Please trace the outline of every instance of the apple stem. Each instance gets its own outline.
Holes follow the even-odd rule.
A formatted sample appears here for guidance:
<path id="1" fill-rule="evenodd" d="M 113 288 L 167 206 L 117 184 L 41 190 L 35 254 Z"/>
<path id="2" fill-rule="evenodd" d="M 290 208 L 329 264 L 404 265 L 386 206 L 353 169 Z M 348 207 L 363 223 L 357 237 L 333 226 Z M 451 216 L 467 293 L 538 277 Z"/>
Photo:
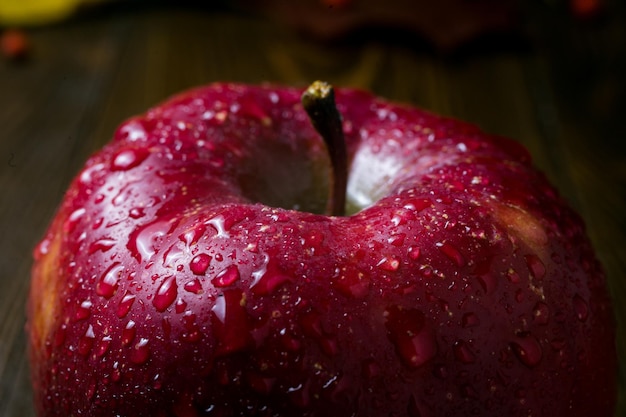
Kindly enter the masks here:
<path id="1" fill-rule="evenodd" d="M 301 99 L 304 108 L 307 113 L 312 124 L 316 130 L 322 137 L 326 145 L 331 161 L 333 175 L 329 201 L 329 212 L 335 216 L 345 216 L 348 163 L 346 145 L 342 125 L 342 119 L 336 105 L 333 87 L 328 83 L 320 81 L 314 81 L 303 93 Z"/>

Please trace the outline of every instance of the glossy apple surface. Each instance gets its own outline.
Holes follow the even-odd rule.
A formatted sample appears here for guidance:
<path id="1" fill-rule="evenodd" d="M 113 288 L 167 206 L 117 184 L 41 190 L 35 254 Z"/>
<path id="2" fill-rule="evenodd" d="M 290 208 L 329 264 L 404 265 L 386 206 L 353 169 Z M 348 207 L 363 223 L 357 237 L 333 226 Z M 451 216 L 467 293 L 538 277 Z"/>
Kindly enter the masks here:
<path id="1" fill-rule="evenodd" d="M 325 215 L 331 179 L 328 152 L 301 106 L 301 88 L 215 84 L 181 94 L 121 125 L 110 144 L 91 157 L 71 185 L 45 237 L 35 251 L 28 328 L 35 400 L 40 416 L 422 416 L 611 416 L 614 405 L 616 362 L 613 316 L 603 274 L 579 218 L 532 165 L 528 152 L 513 141 L 484 134 L 474 126 L 380 99 L 361 91 L 339 89 L 335 93 L 348 151 L 349 168 L 346 216 Z"/>

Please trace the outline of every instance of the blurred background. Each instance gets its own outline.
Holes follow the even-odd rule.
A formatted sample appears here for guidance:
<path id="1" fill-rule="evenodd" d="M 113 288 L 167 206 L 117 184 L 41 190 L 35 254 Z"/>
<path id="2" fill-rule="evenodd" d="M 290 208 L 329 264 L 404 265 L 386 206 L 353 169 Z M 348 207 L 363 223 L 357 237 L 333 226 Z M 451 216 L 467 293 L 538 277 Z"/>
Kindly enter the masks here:
<path id="1" fill-rule="evenodd" d="M 512 137 L 528 147 L 538 165 L 586 220 L 588 230 L 609 278 L 619 328 L 618 349 L 621 359 L 618 417 L 626 414 L 626 99 L 626 6 L 622 0 L 305 0 L 158 1 L 117 0 L 0 0 L 0 417 L 33 417 L 25 349 L 24 314 L 32 249 L 42 235 L 67 186 L 87 157 L 110 139 L 117 124 L 181 90 L 215 81 L 268 82 L 303 86 L 318 78 L 339 86 L 363 87 L 377 94 L 473 122 L 489 132 Z"/>

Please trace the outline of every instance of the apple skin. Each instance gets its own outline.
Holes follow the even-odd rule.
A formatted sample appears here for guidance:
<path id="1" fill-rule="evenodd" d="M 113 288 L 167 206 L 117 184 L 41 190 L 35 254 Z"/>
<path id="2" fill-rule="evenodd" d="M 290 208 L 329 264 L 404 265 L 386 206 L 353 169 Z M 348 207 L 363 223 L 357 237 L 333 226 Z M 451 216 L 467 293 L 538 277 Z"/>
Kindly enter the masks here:
<path id="1" fill-rule="evenodd" d="M 531 163 L 529 152 L 511 140 L 482 133 L 477 127 L 404 105 L 388 102 L 363 91 L 339 89 L 334 93 L 343 122 L 350 163 L 347 217 L 324 215 L 330 179 L 327 151 L 300 105 L 301 88 L 214 84 L 182 93 L 120 126 L 111 142 L 93 156 L 72 183 L 42 242 L 36 248 L 28 310 L 29 350 L 35 401 L 39 416 L 439 416 L 612 416 L 616 394 L 616 357 L 614 320 L 603 271 L 595 256 L 581 220 Z"/>

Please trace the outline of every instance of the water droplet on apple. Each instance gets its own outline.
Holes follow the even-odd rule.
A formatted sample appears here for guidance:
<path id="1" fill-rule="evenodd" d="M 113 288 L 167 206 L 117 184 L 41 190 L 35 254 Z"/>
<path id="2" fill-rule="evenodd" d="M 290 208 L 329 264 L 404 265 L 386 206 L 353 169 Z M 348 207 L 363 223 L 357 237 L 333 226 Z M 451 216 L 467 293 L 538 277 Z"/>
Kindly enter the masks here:
<path id="1" fill-rule="evenodd" d="M 184 289 L 189 292 L 195 294 L 199 294 L 203 292 L 203 288 L 201 282 L 197 279 L 193 279 L 184 284 Z"/>
<path id="2" fill-rule="evenodd" d="M 113 369 L 111 373 L 111 378 L 113 382 L 117 382 L 121 379 L 122 373 L 120 367 L 119 369 L 119 364 L 118 362 L 114 362 L 113 367 Z"/>
<path id="3" fill-rule="evenodd" d="M 584 299 L 580 295 L 576 294 L 573 299 L 574 310 L 578 319 L 583 322 L 587 320 L 589 313 L 589 309 L 588 305 Z"/>
<path id="4" fill-rule="evenodd" d="M 174 268 L 178 260 L 182 258 L 184 255 L 183 251 L 176 245 L 172 245 L 168 250 L 164 252 L 163 257 L 163 266 L 166 268 Z"/>
<path id="5" fill-rule="evenodd" d="M 541 301 L 536 303 L 533 309 L 533 318 L 534 322 L 541 325 L 545 325 L 549 323 L 550 313 L 549 306 L 545 303 Z"/>
<path id="6" fill-rule="evenodd" d="M 531 368 L 538 365 L 542 358 L 543 354 L 541 346 L 538 340 L 534 336 L 527 332 L 520 332 L 510 344 L 510 346 L 516 357 L 525 365 Z"/>
<path id="7" fill-rule="evenodd" d="M 438 378 L 443 380 L 447 378 L 449 376 L 449 372 L 445 365 L 441 364 L 436 366 L 433 370 L 433 374 Z"/>
<path id="8" fill-rule="evenodd" d="M 405 203 L 403 207 L 408 210 L 413 211 L 417 213 L 420 212 L 426 208 L 432 206 L 432 201 L 427 198 L 409 198 Z"/>
<path id="9" fill-rule="evenodd" d="M 112 264 L 107 271 L 103 274 L 96 287 L 96 293 L 101 296 L 105 298 L 110 298 L 114 295 L 117 290 L 120 278 L 121 273 L 124 269 L 124 266 L 120 262 Z"/>
<path id="10" fill-rule="evenodd" d="M 283 285 L 293 280 L 292 277 L 282 271 L 274 261 L 270 261 L 270 257 L 266 256 L 262 266 L 251 274 L 252 276 L 252 281 L 251 288 L 254 293 L 260 295 L 265 295 L 270 294 Z"/>
<path id="11" fill-rule="evenodd" d="M 316 229 L 311 229 L 303 238 L 303 243 L 305 247 L 310 253 L 312 255 L 319 251 L 324 240 L 324 234 L 320 230 Z"/>
<path id="12" fill-rule="evenodd" d="M 129 170 L 137 166 L 146 159 L 149 153 L 148 148 L 128 148 L 118 151 L 114 156 L 111 165 L 111 170 L 116 171 L 122 171 Z"/>
<path id="13" fill-rule="evenodd" d="M 148 359 L 150 355 L 149 343 L 149 339 L 145 338 L 141 338 L 134 346 L 131 352 L 130 357 L 131 362 L 137 364 L 141 364 L 145 363 Z"/>
<path id="14" fill-rule="evenodd" d="M 439 249 L 446 257 L 452 261 L 459 267 L 465 266 L 466 262 L 465 258 L 461 253 L 455 246 L 448 242 L 444 242 L 442 243 L 437 243 L 436 245 Z"/>
<path id="15" fill-rule="evenodd" d="M 47 237 L 41 241 L 37 246 L 35 252 L 35 256 L 37 260 L 49 253 L 50 248 L 50 244 L 51 242 L 49 237 Z"/>
<path id="16" fill-rule="evenodd" d="M 170 275 L 165 277 L 160 284 L 154 297 L 152 301 L 153 306 L 160 312 L 164 312 L 175 300 L 178 293 L 177 289 L 177 284 L 175 276 Z"/>
<path id="17" fill-rule="evenodd" d="M 520 277 L 518 273 L 514 270 L 513 269 L 509 269 L 507 272 L 507 277 L 510 283 L 517 284 L 520 282 Z"/>
<path id="18" fill-rule="evenodd" d="M 230 236 L 228 232 L 225 228 L 225 220 L 223 216 L 219 215 L 207 221 L 206 224 L 211 226 L 215 229 L 217 233 L 216 237 L 220 237 L 229 238 Z"/>
<path id="19" fill-rule="evenodd" d="M 142 207 L 134 207 L 129 210 L 129 217 L 133 219 L 138 219 L 144 217 L 146 213 L 145 214 L 145 209 Z"/>
<path id="20" fill-rule="evenodd" d="M 466 342 L 462 340 L 459 340 L 454 343 L 453 347 L 453 351 L 456 359 L 465 364 L 472 364 L 475 360 L 475 355 L 470 348 Z"/>
<path id="21" fill-rule="evenodd" d="M 191 343 L 199 341 L 201 337 L 200 329 L 196 321 L 196 315 L 189 311 L 187 311 L 183 317 L 183 325 L 186 331 L 182 334 L 182 340 Z"/>
<path id="22" fill-rule="evenodd" d="M 225 354 L 240 350 L 246 347 L 253 341 L 250 331 L 249 321 L 245 306 L 247 301 L 245 295 L 240 289 L 230 289 L 224 291 L 222 295 L 217 298 L 214 305 L 211 310 L 212 314 L 212 321 L 215 337 L 219 344 L 217 348 L 217 354 Z"/>
<path id="23" fill-rule="evenodd" d="M 80 220 L 86 213 L 86 209 L 82 207 L 77 209 L 71 213 L 65 222 L 63 226 L 63 230 L 67 235 L 73 231 Z"/>
<path id="24" fill-rule="evenodd" d="M 87 383 L 87 388 L 85 393 L 86 397 L 90 402 L 95 394 L 97 387 L 97 383 L 95 379 L 96 378 L 91 378 L 88 384 Z"/>
<path id="25" fill-rule="evenodd" d="M 83 320 L 87 318 L 91 315 L 91 311 L 92 303 L 90 300 L 84 300 L 80 305 L 76 311 L 75 316 L 74 315 L 75 320 Z"/>
<path id="26" fill-rule="evenodd" d="M 375 378 L 381 374 L 381 368 L 378 362 L 373 359 L 367 359 L 363 361 L 361 368 L 363 376 L 368 379 Z"/>
<path id="27" fill-rule="evenodd" d="M 461 323 L 462 327 L 464 328 L 468 328 L 477 326 L 481 323 L 478 317 L 475 313 L 466 313 L 462 316 Z"/>
<path id="28" fill-rule="evenodd" d="M 369 276 L 351 266 L 347 266 L 338 271 L 338 275 L 334 283 L 339 291 L 346 296 L 359 299 L 367 296 L 370 290 L 370 280 Z"/>
<path id="29" fill-rule="evenodd" d="M 66 324 L 62 324 L 56 331 L 54 335 L 54 346 L 58 347 L 64 344 L 66 339 L 67 331 L 67 326 Z"/>
<path id="30" fill-rule="evenodd" d="M 230 265 L 223 270 L 215 277 L 210 281 L 215 287 L 220 288 L 226 287 L 232 285 L 236 281 L 240 279 L 240 273 L 238 267 L 234 265 Z"/>
<path id="31" fill-rule="evenodd" d="M 188 303 L 182 298 L 179 298 L 176 303 L 175 306 L 175 312 L 179 314 L 185 311 L 187 307 Z"/>
<path id="32" fill-rule="evenodd" d="M 104 237 L 93 242 L 92 242 L 88 250 L 88 254 L 92 254 L 98 251 L 106 252 L 115 246 L 116 242 L 114 239 Z"/>
<path id="33" fill-rule="evenodd" d="M 537 279 L 542 280 L 545 275 L 546 269 L 544 264 L 539 257 L 533 254 L 530 254 L 525 257 L 527 265 L 532 276 Z"/>
<path id="34" fill-rule="evenodd" d="M 427 326 L 424 314 L 420 311 L 416 309 L 405 309 L 397 306 L 393 306 L 386 309 L 384 313 L 385 322 L 385 326 L 387 330 L 387 336 L 394 346 L 397 354 L 399 355 L 405 365 L 411 368 L 416 368 L 421 366 L 436 356 L 438 350 L 436 341 L 433 333 Z"/>
<path id="35" fill-rule="evenodd" d="M 208 254 L 200 253 L 191 259 L 189 267 L 193 274 L 198 275 L 204 275 L 206 272 L 210 264 L 211 258 Z"/>
<path id="36" fill-rule="evenodd" d="M 417 246 L 410 246 L 408 250 L 408 254 L 411 260 L 417 260 L 420 258 L 421 252 L 420 248 Z"/>
<path id="37" fill-rule="evenodd" d="M 322 337 L 318 342 L 322 352 L 328 356 L 335 356 L 339 350 L 338 343 L 336 338 L 327 336 L 328 337 Z"/>
<path id="38" fill-rule="evenodd" d="M 99 342 L 96 348 L 96 349 L 95 353 L 97 357 L 101 357 L 105 355 L 108 351 L 112 340 L 112 336 L 104 336 Z"/>
<path id="39" fill-rule="evenodd" d="M 136 298 L 136 296 L 127 292 L 119 303 L 117 311 L 117 316 L 120 318 L 124 318 L 129 312 Z"/>
<path id="40" fill-rule="evenodd" d="M 127 246 L 130 250 L 132 255 L 140 262 L 150 259 L 156 252 L 158 248 L 160 239 L 164 236 L 166 236 L 173 226 L 172 222 L 165 220 L 158 220 L 139 227 L 132 232 Z"/>
<path id="41" fill-rule="evenodd" d="M 77 350 L 80 355 L 84 356 L 88 355 L 93 345 L 95 339 L 95 335 L 94 330 L 92 325 L 90 324 L 87 329 L 85 333 L 79 341 L 78 348 Z"/>
<path id="42" fill-rule="evenodd" d="M 121 341 L 124 346 L 125 346 L 131 343 L 135 337 L 136 331 L 136 324 L 133 320 L 129 320 L 122 332 L 122 336 Z"/>
<path id="43" fill-rule="evenodd" d="M 393 272 L 398 270 L 400 265 L 400 261 L 397 259 L 393 257 L 382 257 L 384 258 L 380 259 L 376 266 L 383 270 Z"/>

